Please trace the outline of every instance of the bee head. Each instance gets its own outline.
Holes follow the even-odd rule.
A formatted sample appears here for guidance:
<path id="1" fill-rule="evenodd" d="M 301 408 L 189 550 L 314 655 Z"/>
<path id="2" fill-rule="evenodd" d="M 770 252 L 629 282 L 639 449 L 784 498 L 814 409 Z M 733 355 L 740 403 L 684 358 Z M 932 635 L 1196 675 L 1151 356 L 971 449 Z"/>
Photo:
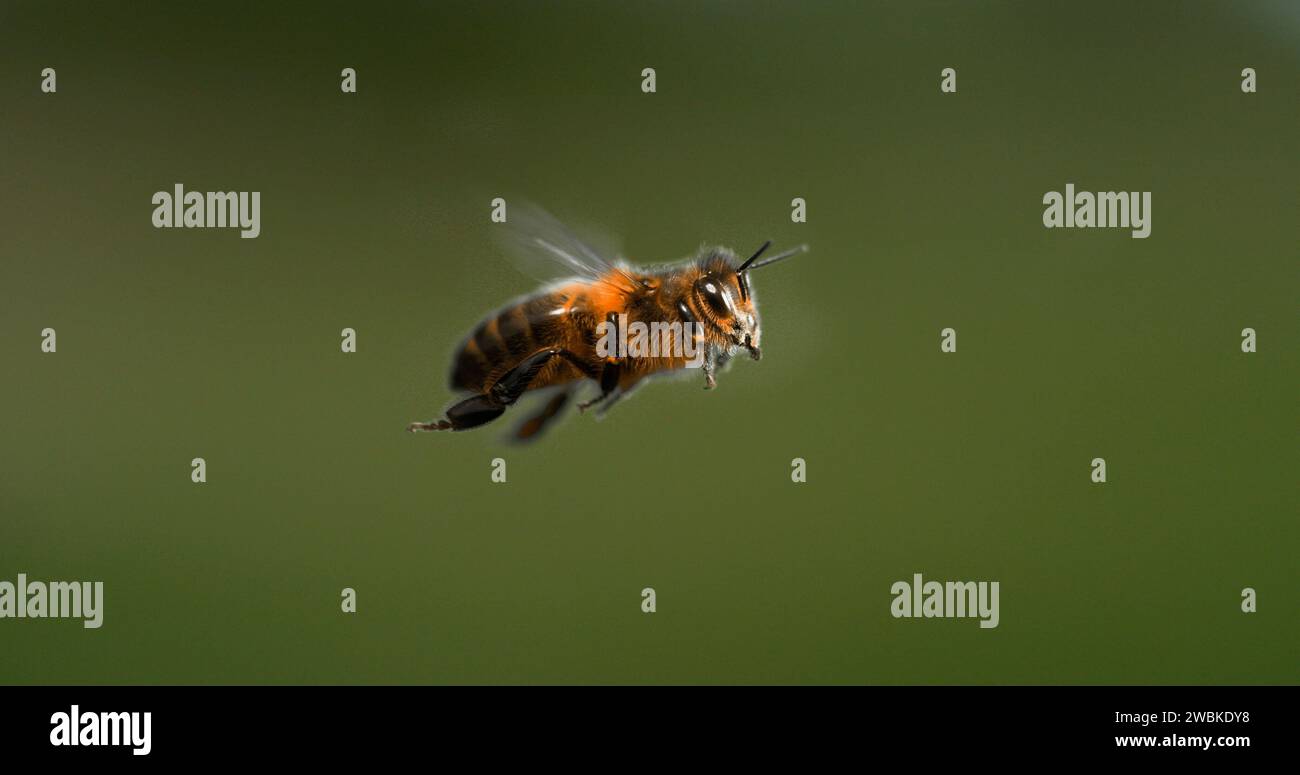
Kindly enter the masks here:
<path id="1" fill-rule="evenodd" d="M 756 269 L 798 254 L 806 249 L 805 245 L 759 262 L 756 261 L 772 243 L 769 239 L 749 259 L 736 266 L 729 253 L 713 253 L 700 263 L 700 276 L 695 280 L 692 291 L 696 307 L 701 310 L 723 346 L 729 349 L 744 347 L 755 361 L 761 357 L 760 345 L 761 331 L 759 317 L 747 274 Z"/>

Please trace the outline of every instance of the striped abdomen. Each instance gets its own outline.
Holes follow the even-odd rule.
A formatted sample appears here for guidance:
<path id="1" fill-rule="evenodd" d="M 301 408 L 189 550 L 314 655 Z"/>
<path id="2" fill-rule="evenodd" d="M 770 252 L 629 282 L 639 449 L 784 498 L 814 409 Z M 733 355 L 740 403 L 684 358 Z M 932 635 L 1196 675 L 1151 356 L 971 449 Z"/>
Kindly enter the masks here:
<path id="1" fill-rule="evenodd" d="M 506 307 L 483 321 L 466 339 L 454 357 L 450 380 L 452 389 L 476 392 L 485 391 L 503 374 L 533 353 L 543 348 L 559 346 L 576 352 L 588 336 L 581 330 L 587 327 L 572 318 L 580 316 L 571 308 L 573 295 L 570 287 L 538 293 Z M 580 371 L 562 359 L 556 359 L 533 382 L 535 388 L 583 377 Z"/>

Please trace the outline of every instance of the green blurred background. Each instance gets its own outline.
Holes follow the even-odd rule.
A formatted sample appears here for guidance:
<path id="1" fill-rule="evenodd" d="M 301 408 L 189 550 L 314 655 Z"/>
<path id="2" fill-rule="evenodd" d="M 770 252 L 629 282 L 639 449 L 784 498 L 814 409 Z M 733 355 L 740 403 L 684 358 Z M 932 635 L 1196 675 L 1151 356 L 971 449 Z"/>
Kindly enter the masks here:
<path id="1" fill-rule="evenodd" d="M 4 2 L 0 7 L 0 403 L 0 579 L 96 579 L 107 586 L 103 629 L 57 620 L 0 621 L 0 681 L 7 683 L 804 682 L 903 683 L 1300 682 L 1300 616 L 1296 468 L 1298 8 L 1295 3 L 690 3 L 526 3 L 137 5 Z M 501 256 L 487 215 L 492 197 L 539 202 L 564 220 L 616 232 L 633 260 L 676 259 L 706 241 L 749 251 L 764 239 L 812 245 L 809 256 L 755 276 L 764 316 L 765 360 L 737 362 L 708 394 L 697 379 L 651 385 L 599 422 L 577 415 L 530 449 L 501 445 L 502 423 L 471 435 L 406 435 L 404 426 L 444 408 L 450 351 L 485 312 L 536 285 Z M 1070 181 L 1082 190 L 1152 190 L 1153 236 L 1136 241 L 1124 230 L 1044 230 L 1041 197 Z M 262 191 L 262 237 L 243 241 L 234 230 L 154 230 L 150 196 L 179 182 L 192 190 Z M 1000 580 L 1002 622 L 891 619 L 889 586 L 918 572 L 933 580 Z M 1091 485 L 1089 460 L 1106 457 L 1110 482 Z M 939 330 L 957 328 L 958 353 L 940 354 Z M 358 330 L 358 354 L 339 353 L 341 328 Z M 940 94 L 940 69 L 957 68 L 958 93 Z M 358 94 L 339 92 L 341 68 L 357 68 Z M 57 328 L 58 354 L 40 353 L 40 329 Z M 190 483 L 190 458 L 207 458 L 208 483 Z M 358 614 L 339 612 L 341 588 L 358 590 Z M 508 484 L 490 483 L 490 459 L 508 460 Z M 1241 588 L 1258 590 L 1258 614 L 1240 613 Z M 1243 95 L 1239 72 L 1256 67 L 1260 92 Z M 789 201 L 807 198 L 808 223 L 791 224 Z M 1244 326 L 1258 329 L 1259 353 L 1240 353 Z M 657 588 L 658 613 L 640 612 L 642 587 Z M 45 66 L 58 69 L 57 95 L 38 89 Z M 807 459 L 808 483 L 790 482 L 791 458 Z M 658 93 L 640 93 L 645 66 L 657 68 Z"/>

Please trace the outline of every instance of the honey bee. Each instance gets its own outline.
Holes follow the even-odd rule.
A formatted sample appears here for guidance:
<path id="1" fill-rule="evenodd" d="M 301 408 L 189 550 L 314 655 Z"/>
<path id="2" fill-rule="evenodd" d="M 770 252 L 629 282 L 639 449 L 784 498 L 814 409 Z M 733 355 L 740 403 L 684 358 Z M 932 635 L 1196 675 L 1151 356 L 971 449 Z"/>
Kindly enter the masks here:
<path id="1" fill-rule="evenodd" d="M 738 351 L 745 350 L 754 361 L 760 359 L 761 324 L 749 275 L 756 270 L 805 252 L 805 245 L 759 260 L 771 245 L 770 239 L 743 262 L 728 248 L 705 247 L 692 259 L 660 267 L 638 268 L 605 257 L 553 221 L 533 217 L 531 230 L 515 238 L 524 251 L 574 276 L 517 299 L 486 318 L 468 335 L 454 354 L 450 378 L 451 389 L 470 394 L 447 408 L 444 419 L 409 424 L 408 431 L 464 431 L 496 420 L 526 393 L 551 389 L 555 392 L 536 414 L 523 421 L 514 432 L 515 440 L 532 440 L 557 417 L 587 379 L 599 386 L 599 395 L 579 405 L 580 412 L 599 405 L 601 415 L 649 377 L 677 373 L 697 365 L 703 372 L 706 390 L 716 387 L 716 374 Z M 690 332 L 677 349 L 669 346 L 631 354 L 626 346 L 626 333 L 640 325 L 657 333 Z"/>

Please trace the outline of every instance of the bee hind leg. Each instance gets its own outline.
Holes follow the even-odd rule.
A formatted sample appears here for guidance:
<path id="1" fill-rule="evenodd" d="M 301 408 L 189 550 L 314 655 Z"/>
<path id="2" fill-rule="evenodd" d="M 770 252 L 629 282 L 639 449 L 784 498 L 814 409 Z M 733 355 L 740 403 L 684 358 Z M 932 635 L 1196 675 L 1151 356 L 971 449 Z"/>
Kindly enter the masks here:
<path id="1" fill-rule="evenodd" d="M 465 399 L 449 408 L 446 419 L 430 423 L 413 423 L 408 426 L 408 431 L 466 430 L 483 425 L 499 417 L 520 398 L 540 371 L 553 357 L 560 356 L 586 370 L 586 367 L 578 357 L 566 350 L 551 348 L 534 353 L 502 376 L 485 392 Z"/>
<path id="2" fill-rule="evenodd" d="M 558 393 L 547 402 L 540 412 L 527 419 L 516 428 L 513 437 L 514 441 L 530 441 L 539 437 L 543 431 L 561 412 L 571 397 L 571 391 L 565 390 Z"/>
<path id="3" fill-rule="evenodd" d="M 411 432 L 451 430 L 456 431 L 465 430 L 482 425 L 495 419 L 505 412 L 506 406 L 499 403 L 489 394 L 484 393 L 470 397 L 450 407 L 446 413 L 446 419 L 428 423 L 415 422 L 408 425 L 407 430 Z"/>

